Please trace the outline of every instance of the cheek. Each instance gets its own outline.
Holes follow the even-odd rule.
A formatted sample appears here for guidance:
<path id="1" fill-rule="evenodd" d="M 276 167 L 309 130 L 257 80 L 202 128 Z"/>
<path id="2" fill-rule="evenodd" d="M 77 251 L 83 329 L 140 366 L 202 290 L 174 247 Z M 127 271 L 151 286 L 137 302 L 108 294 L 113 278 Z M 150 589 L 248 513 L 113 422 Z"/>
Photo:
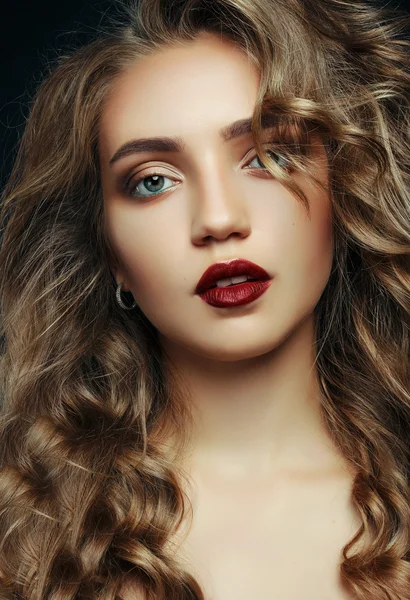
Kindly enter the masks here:
<path id="1" fill-rule="evenodd" d="M 309 239 L 307 245 L 309 251 L 306 258 L 311 269 L 330 271 L 333 255 L 333 219 L 331 202 L 328 194 L 322 191 L 318 191 L 311 202 L 311 218 L 308 224 Z"/>
<path id="2" fill-rule="evenodd" d="M 304 205 L 300 202 L 287 190 L 280 186 L 272 196 L 272 192 L 259 198 L 255 217 L 259 229 L 264 232 L 264 236 L 269 246 L 272 263 L 280 274 L 281 279 L 286 280 L 294 289 L 305 290 L 311 289 L 313 294 L 325 285 L 331 270 L 333 255 L 333 230 L 331 204 L 327 193 L 319 189 L 303 189 L 308 194 L 310 209 L 310 217 L 306 211 Z"/>
<path id="3" fill-rule="evenodd" d="M 151 302 L 162 297 L 164 288 L 169 288 L 177 279 L 175 275 L 175 265 L 183 265 L 181 258 L 181 252 L 177 242 L 179 236 L 175 236 L 175 226 L 167 219 L 162 219 L 160 214 L 154 215 L 151 207 L 151 213 L 142 214 L 145 209 L 138 206 L 138 210 L 115 210 L 114 206 L 106 216 L 107 228 L 114 250 L 134 296 L 137 301 L 147 299 Z"/>
<path id="4" fill-rule="evenodd" d="M 282 186 L 278 185 L 276 189 L 268 188 L 258 195 L 258 202 L 253 204 L 255 230 L 265 231 L 264 235 L 268 237 L 273 256 L 294 258 L 298 255 L 308 261 L 315 261 L 321 258 L 325 250 L 332 246 L 332 222 L 331 205 L 327 193 L 322 190 L 312 190 L 305 186 L 303 188 L 309 199 L 310 211 L 310 217 L 306 211 L 304 205 Z"/>
<path id="5" fill-rule="evenodd" d="M 299 279 L 299 286 L 303 286 L 306 291 L 310 290 L 317 301 L 326 284 L 330 274 L 333 260 L 333 229 L 331 209 L 327 196 L 323 197 L 322 191 L 322 198 L 318 195 L 310 202 L 311 210 L 310 220 L 307 215 L 301 220 L 295 223 L 293 240 L 289 252 L 293 252 L 299 268 L 294 270 L 295 279 Z"/>

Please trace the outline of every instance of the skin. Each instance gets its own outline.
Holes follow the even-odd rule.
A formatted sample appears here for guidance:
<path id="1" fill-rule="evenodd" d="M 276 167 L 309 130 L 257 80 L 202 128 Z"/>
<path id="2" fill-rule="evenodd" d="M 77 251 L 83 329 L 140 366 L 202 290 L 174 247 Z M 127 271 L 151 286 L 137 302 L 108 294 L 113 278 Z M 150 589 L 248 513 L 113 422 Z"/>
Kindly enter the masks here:
<path id="1" fill-rule="evenodd" d="M 226 458 L 225 470 L 235 462 L 237 474 L 248 475 L 263 458 L 276 462 L 299 449 L 306 455 L 306 438 L 301 445 L 300 434 L 317 444 L 320 428 L 314 399 L 317 395 L 314 368 L 313 311 L 329 278 L 333 249 L 331 207 L 328 194 L 315 188 L 303 175 L 294 175 L 308 194 L 312 216 L 274 177 L 260 177 L 263 170 L 257 160 L 252 161 L 253 170 L 245 168 L 254 153 L 251 133 L 225 143 L 217 134 L 219 127 L 252 115 L 260 75 L 237 48 L 206 35 L 187 46 L 162 51 L 132 66 L 118 78 L 102 116 L 100 145 L 103 189 L 107 230 L 120 265 L 114 272 L 116 282 L 124 281 L 123 290 L 130 290 L 142 310 L 159 331 L 166 351 L 190 384 L 194 404 L 201 410 L 202 424 L 194 436 L 198 446 L 220 465 Z M 193 293 L 204 270 L 214 263 L 242 256 L 262 266 L 274 280 L 265 294 L 247 306 L 225 309 L 211 307 Z M 164 136 L 181 136 L 187 145 L 185 153 L 148 153 L 124 157 L 109 167 L 109 160 L 122 144 L 134 138 Z M 133 174 L 135 180 L 157 170 L 173 180 L 164 180 L 163 187 L 170 190 L 150 198 L 127 197 L 118 181 L 121 176 Z M 328 174 L 324 149 L 318 150 L 316 175 L 326 184 Z M 139 193 L 150 194 L 149 190 L 140 182 Z"/>
<path id="2" fill-rule="evenodd" d="M 328 522 L 336 523 L 328 542 L 329 564 L 322 569 L 332 575 L 315 574 L 328 580 L 329 599 L 346 597 L 336 594 L 336 553 L 352 535 L 348 468 L 330 440 L 319 413 L 320 396 L 315 366 L 314 310 L 329 278 L 333 253 L 332 209 L 328 192 L 328 168 L 324 147 L 315 144 L 315 174 L 326 188 L 321 190 L 303 173 L 293 175 L 309 198 L 310 212 L 270 174 L 263 176 L 263 167 L 255 156 L 250 132 L 226 143 L 217 132 L 222 127 L 253 114 L 260 74 L 237 47 L 205 33 L 194 41 L 174 48 L 165 48 L 131 66 L 118 77 L 103 111 L 100 132 L 100 154 L 106 226 L 118 262 L 111 267 L 117 283 L 124 281 L 123 290 L 131 291 L 139 306 L 158 330 L 169 360 L 182 374 L 189 387 L 196 416 L 195 429 L 185 466 L 195 479 L 195 517 L 186 552 L 197 560 L 198 574 L 217 600 L 249 598 L 250 589 L 233 587 L 232 579 L 249 572 L 253 584 L 258 571 L 259 597 L 272 597 L 272 567 L 254 551 L 255 564 L 249 562 L 249 549 L 240 557 L 235 533 L 243 510 L 260 515 L 252 521 L 252 546 L 261 545 L 257 533 L 275 535 L 285 547 L 276 589 L 282 599 L 307 598 L 308 574 L 301 589 L 286 583 L 286 564 L 299 565 L 291 549 L 299 544 L 301 564 L 306 571 L 306 548 L 303 544 L 308 505 L 313 507 L 309 516 L 324 532 Z M 197 282 L 209 265 L 234 258 L 246 258 L 262 266 L 273 279 L 266 293 L 249 305 L 228 309 L 214 308 L 194 294 Z M 121 145 L 135 138 L 178 135 L 186 143 L 183 153 L 148 152 L 126 156 L 110 165 L 109 161 Z M 121 178 L 132 175 L 135 181 L 156 171 L 168 178 L 161 183 L 164 193 L 153 196 L 147 180 L 138 184 L 138 191 L 150 198 L 128 197 L 121 187 Z M 287 509 L 295 527 L 283 529 Z M 218 538 L 219 550 L 215 564 L 209 561 Z M 223 557 L 236 555 L 235 569 Z"/>

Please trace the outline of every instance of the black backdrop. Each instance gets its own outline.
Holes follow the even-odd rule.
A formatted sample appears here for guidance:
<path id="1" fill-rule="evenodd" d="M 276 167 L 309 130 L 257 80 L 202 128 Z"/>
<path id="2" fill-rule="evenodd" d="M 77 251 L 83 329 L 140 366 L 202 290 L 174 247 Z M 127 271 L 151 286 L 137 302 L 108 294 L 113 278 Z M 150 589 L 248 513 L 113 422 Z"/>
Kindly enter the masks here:
<path id="1" fill-rule="evenodd" d="M 14 155 L 16 144 L 27 114 L 27 102 L 41 78 L 44 66 L 49 58 L 53 58 L 56 52 L 75 44 L 86 42 L 107 16 L 118 14 L 115 8 L 115 2 L 108 0 L 72 0 L 60 2 L 56 0 L 5 0 L 0 20 L 0 46 L 2 62 L 2 68 L 0 92 L 0 187 L 4 184 L 10 170 Z M 396 8 L 402 8 L 410 13 L 410 0 L 391 0 L 384 3 Z"/>

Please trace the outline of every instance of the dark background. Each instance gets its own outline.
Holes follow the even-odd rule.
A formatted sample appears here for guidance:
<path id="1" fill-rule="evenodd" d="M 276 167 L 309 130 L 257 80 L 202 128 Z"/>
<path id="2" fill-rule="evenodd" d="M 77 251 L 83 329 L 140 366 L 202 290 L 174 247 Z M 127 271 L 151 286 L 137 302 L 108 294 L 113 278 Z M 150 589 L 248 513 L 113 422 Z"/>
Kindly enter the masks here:
<path id="1" fill-rule="evenodd" d="M 57 54 L 70 53 L 73 48 L 88 42 L 103 26 L 107 27 L 107 20 L 111 17 L 118 18 L 119 12 L 116 5 L 120 0 L 3 0 L 0 22 L 1 81 L 0 90 L 0 189 L 2 188 L 10 172 L 15 154 L 18 140 L 21 135 L 28 112 L 28 104 L 47 68 L 47 63 L 54 60 Z"/>
<path id="2" fill-rule="evenodd" d="M 0 187 L 3 186 L 11 168 L 18 140 L 21 133 L 27 113 L 28 103 L 42 77 L 48 60 L 53 59 L 56 54 L 87 42 L 101 27 L 106 26 L 109 18 L 118 18 L 118 9 L 116 0 L 67 0 L 60 2 L 56 0 L 49 1 L 41 0 L 6 0 L 7 4 L 2 6 L 0 26 L 0 45 L 2 64 L 2 71 L 0 93 Z M 401 8 L 410 13 L 410 0 L 387 0 L 383 3 L 395 8 Z"/>

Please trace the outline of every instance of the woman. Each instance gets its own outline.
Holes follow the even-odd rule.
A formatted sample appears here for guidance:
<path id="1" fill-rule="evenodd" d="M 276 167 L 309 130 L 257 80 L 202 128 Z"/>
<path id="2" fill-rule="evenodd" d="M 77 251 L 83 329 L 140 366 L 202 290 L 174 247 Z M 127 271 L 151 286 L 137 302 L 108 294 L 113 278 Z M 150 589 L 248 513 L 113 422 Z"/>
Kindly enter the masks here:
<path id="1" fill-rule="evenodd" d="M 410 599 L 409 380 L 409 212 L 409 44 L 404 38 L 409 19 L 374 4 L 336 0 L 186 0 L 178 1 L 142 0 L 126 9 L 127 21 L 61 60 L 37 91 L 2 205 L 1 291 L 3 338 L 2 379 L 0 567 L 2 598 L 46 599 L 196 599 Z"/>

